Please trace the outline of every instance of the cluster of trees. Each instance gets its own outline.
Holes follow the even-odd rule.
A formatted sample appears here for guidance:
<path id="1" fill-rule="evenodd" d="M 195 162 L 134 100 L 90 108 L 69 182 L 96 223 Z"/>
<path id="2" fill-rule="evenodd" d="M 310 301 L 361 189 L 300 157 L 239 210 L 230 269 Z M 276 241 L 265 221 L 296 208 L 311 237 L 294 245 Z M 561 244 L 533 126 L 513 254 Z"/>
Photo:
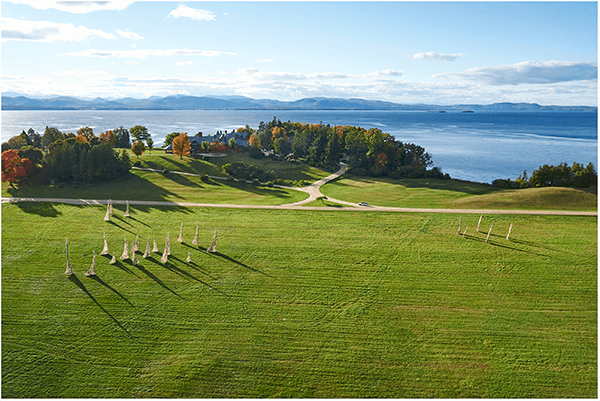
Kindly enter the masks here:
<path id="1" fill-rule="evenodd" d="M 443 175 L 438 167 L 427 169 L 433 165 L 430 155 L 420 146 L 410 143 L 404 143 L 377 128 L 367 129 L 351 126 L 334 126 L 319 124 L 304 124 L 296 122 L 282 122 L 276 118 L 266 124 L 261 122 L 256 132 L 248 127 L 238 129 L 237 133 L 244 133 L 249 141 L 251 156 L 261 157 L 260 149 L 271 150 L 278 154 L 304 160 L 310 165 L 319 167 L 331 171 L 335 170 L 343 155 L 347 157 L 351 173 L 357 175 L 419 178 L 424 177 L 449 178 L 447 174 Z"/>
<path id="2" fill-rule="evenodd" d="M 52 144 L 44 160 L 43 166 L 46 177 L 51 184 L 70 181 L 81 182 L 107 181 L 118 177 L 128 172 L 131 165 L 127 152 L 123 150 L 120 157 L 108 144 L 104 143 L 92 146 L 88 143 L 82 143 L 70 138 Z"/>
<path id="3" fill-rule="evenodd" d="M 146 128 L 138 125 L 129 130 L 122 127 L 95 135 L 92 128 L 86 126 L 79 129 L 76 133 L 64 133 L 53 127 L 46 127 L 43 136 L 31 129 L 11 138 L 2 145 L 2 180 L 7 181 L 12 185 L 35 181 L 41 183 L 45 181 L 52 183 L 67 181 L 88 182 L 113 179 L 128 171 L 130 167 L 129 158 L 125 150 L 119 155 L 113 148 L 130 148 L 138 157 L 146 148 L 144 141 L 150 150 L 153 146 L 153 141 Z M 135 140 L 131 146 L 131 136 Z"/>
<path id="4" fill-rule="evenodd" d="M 273 170 L 269 170 L 265 171 L 257 167 L 240 161 L 237 161 L 232 163 L 228 163 L 222 166 L 223 171 L 235 178 L 253 181 L 255 179 L 261 182 L 266 182 L 275 180 L 277 178 L 276 174 Z"/>
<path id="5" fill-rule="evenodd" d="M 555 165 L 544 165 L 533 171 L 532 175 L 528 178 L 526 170 L 514 181 L 510 179 L 497 179 L 491 183 L 496 187 L 507 188 L 547 187 L 552 186 L 569 187 L 586 188 L 597 184 L 598 177 L 593 163 L 590 162 L 587 166 L 576 162 L 572 166 L 568 166 L 566 162 Z"/>

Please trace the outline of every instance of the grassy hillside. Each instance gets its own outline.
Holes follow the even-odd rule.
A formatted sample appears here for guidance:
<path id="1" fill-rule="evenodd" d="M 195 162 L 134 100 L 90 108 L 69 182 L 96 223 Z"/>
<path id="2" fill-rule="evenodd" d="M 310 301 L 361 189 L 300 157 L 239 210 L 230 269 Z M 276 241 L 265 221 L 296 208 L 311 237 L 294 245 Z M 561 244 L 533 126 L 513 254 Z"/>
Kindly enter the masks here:
<path id="1" fill-rule="evenodd" d="M 306 194 L 294 190 L 256 186 L 246 183 L 221 180 L 211 180 L 205 183 L 198 177 L 175 174 L 165 174 L 131 169 L 131 173 L 109 182 L 90 184 L 66 185 L 62 187 L 23 187 L 13 189 L 3 182 L 3 196 L 26 197 L 99 199 L 128 200 L 161 201 L 188 202 L 226 204 L 232 203 L 249 204 L 283 204 L 299 201 L 306 198 Z"/>
<path id="2" fill-rule="evenodd" d="M 228 176 L 222 170 L 223 164 L 241 161 L 256 166 L 264 170 L 272 170 L 277 174 L 278 178 L 289 181 L 299 181 L 304 180 L 312 182 L 327 176 L 330 174 L 319 169 L 300 163 L 277 162 L 268 158 L 258 159 L 251 158 L 245 153 L 231 153 L 224 157 L 210 157 L 204 160 L 185 157 L 181 159 L 171 154 L 164 154 L 142 155 L 139 159 L 142 167 L 163 169 L 166 168 L 170 170 L 201 174 L 220 176 Z M 135 155 L 131 155 L 131 160 L 134 162 L 138 160 Z"/>
<path id="3" fill-rule="evenodd" d="M 325 185 L 321 189 L 322 194 L 333 198 L 357 203 L 362 201 L 379 206 L 431 208 L 513 209 L 538 210 L 572 210 L 593 211 L 597 210 L 597 195 L 573 188 L 533 188 L 518 190 L 507 190 L 495 188 L 489 185 L 452 180 L 422 179 L 408 179 L 396 180 L 385 178 L 367 178 L 348 175 Z"/>
<path id="4" fill-rule="evenodd" d="M 597 219 L 580 217 L 484 216 L 482 232 L 495 225 L 488 244 L 483 233 L 474 232 L 478 216 L 461 218 L 470 228 L 465 238 L 456 235 L 458 216 L 453 215 L 132 207 L 132 218 L 123 217 L 123 207 L 117 205 L 111 223 L 102 222 L 105 207 L 23 203 L 2 205 L 2 397 L 11 398 L 255 397 L 350 398 L 597 398 Z M 123 260 L 114 265 L 98 255 L 95 279 L 83 275 L 92 262 L 92 251 L 101 252 L 103 231 L 107 235 L 110 251 L 121 256 L 124 237 L 130 242 L 139 234 L 138 266 Z M 169 231 L 173 250 L 168 265 L 159 264 L 160 254 L 141 259 L 148 235 L 162 247 Z M 218 254 L 209 254 L 191 244 L 197 220 L 200 224 L 200 244 L 205 250 L 218 227 Z M 69 239 L 74 276 L 65 276 L 65 238 Z M 184 225 L 184 244 L 176 242 L 181 221 Z M 511 221 L 514 225 L 510 241 L 504 238 Z M 193 262 L 185 262 L 189 250 Z"/>

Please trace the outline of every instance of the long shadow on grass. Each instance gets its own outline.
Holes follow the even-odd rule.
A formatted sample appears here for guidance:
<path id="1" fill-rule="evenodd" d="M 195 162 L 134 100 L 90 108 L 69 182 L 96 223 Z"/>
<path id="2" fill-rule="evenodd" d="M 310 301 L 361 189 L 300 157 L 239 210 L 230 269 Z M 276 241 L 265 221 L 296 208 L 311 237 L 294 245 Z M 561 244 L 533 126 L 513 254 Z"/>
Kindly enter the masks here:
<path id="1" fill-rule="evenodd" d="M 168 261 L 164 265 L 161 263 L 150 257 L 146 259 L 156 264 L 160 267 L 163 267 L 170 271 L 183 277 L 190 278 L 206 286 L 210 289 L 213 289 L 219 293 L 225 296 L 230 297 L 229 295 L 217 289 L 205 282 L 192 275 L 177 267 L 173 264 Z M 187 264 L 182 261 L 178 258 L 173 256 L 174 255 L 169 255 L 169 259 L 175 260 L 183 264 Z"/>
<path id="2" fill-rule="evenodd" d="M 539 256 L 548 256 L 539 253 L 518 248 L 500 244 L 499 243 L 488 240 L 488 244 L 492 246 L 495 246 L 520 252 L 527 253 Z M 481 239 L 481 238 L 470 235 L 465 235 L 465 239 L 483 243 L 486 241 Z M 496 236 L 504 238 L 503 236 L 498 235 Z M 494 236 L 492 234 L 490 237 Z"/>
<path id="3" fill-rule="evenodd" d="M 188 277 L 206 286 L 210 289 L 212 289 L 221 294 L 227 297 L 231 296 L 217 289 L 205 282 L 188 273 L 169 262 L 168 262 L 163 266 L 167 269 L 179 275 L 184 277 Z M 181 263 L 185 263 L 180 260 L 181 259 L 176 258 L 171 255 L 169 257 L 178 261 Z"/>
<path id="4" fill-rule="evenodd" d="M 69 280 L 79 287 L 94 303 L 116 323 L 118 327 L 122 329 L 130 338 L 132 336 L 123 325 L 103 307 L 99 303 L 87 289 L 81 281 L 77 278 L 75 274 L 69 275 Z"/>
<path id="5" fill-rule="evenodd" d="M 121 262 L 117 260 L 113 265 L 128 273 L 133 275 L 139 278 L 139 276 L 134 272 L 126 266 L 121 263 Z M 102 255 L 105 256 L 108 260 L 112 259 L 112 256 L 110 255 Z"/>
<path id="6" fill-rule="evenodd" d="M 93 276 L 87 276 L 90 278 L 109 289 L 112 291 L 132 306 L 135 306 L 121 294 L 115 289 L 103 281 L 101 278 L 96 275 L 91 275 Z"/>
<path id="7" fill-rule="evenodd" d="M 147 224 L 142 221 L 135 218 L 136 217 L 131 216 L 132 213 L 135 214 L 135 211 L 131 210 L 133 208 L 130 208 L 130 216 L 128 218 L 147 227 L 152 228 L 151 226 Z"/>
<path id="8" fill-rule="evenodd" d="M 250 270 L 264 275 L 273 278 L 270 275 L 254 268 L 234 259 L 226 255 L 219 252 L 208 252 L 206 251 L 204 252 L 214 257 L 219 257 L 231 262 L 232 262 L 240 266 Z"/>
<path id="9" fill-rule="evenodd" d="M 529 241 L 522 240 L 510 238 L 510 241 L 523 245 L 529 246 L 546 250 L 554 252 L 577 256 L 580 255 L 572 252 L 566 252 L 568 251 L 553 248 Z"/>
<path id="10" fill-rule="evenodd" d="M 118 228 L 128 232 L 134 235 L 136 234 L 132 231 L 118 224 L 111 220 L 106 223 L 111 224 L 117 227 Z M 123 221 L 122 219 L 114 216 L 112 217 L 118 220 Z"/>
<path id="11" fill-rule="evenodd" d="M 22 210 L 23 212 L 31 214 L 36 214 L 43 217 L 57 217 L 63 213 L 58 211 L 52 203 L 44 202 L 15 202 L 14 204 Z M 17 196 L 19 195 L 14 195 L 11 193 L 12 196 Z M 9 188 L 9 193 L 11 192 Z"/>
<path id="12" fill-rule="evenodd" d="M 153 280 L 162 287 L 175 295 L 180 298 L 182 298 L 181 296 L 171 289 L 158 278 L 139 264 L 135 265 L 134 266 Z M 149 257 L 144 260 L 148 260 L 153 261 L 158 264 L 152 257 Z"/>

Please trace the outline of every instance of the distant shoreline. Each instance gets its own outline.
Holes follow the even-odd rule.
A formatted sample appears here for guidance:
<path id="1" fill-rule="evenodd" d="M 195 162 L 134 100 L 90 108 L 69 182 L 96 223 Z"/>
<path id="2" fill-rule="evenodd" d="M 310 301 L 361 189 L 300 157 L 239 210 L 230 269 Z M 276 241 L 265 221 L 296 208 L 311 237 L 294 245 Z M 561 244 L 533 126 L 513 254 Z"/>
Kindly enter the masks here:
<path id="1" fill-rule="evenodd" d="M 589 106 L 563 106 L 549 105 L 545 106 L 534 103 L 513 103 L 507 102 L 484 105 L 474 104 L 441 105 L 427 104 L 401 104 L 381 101 L 358 99 L 324 98 L 308 98 L 289 102 L 267 99 L 256 99 L 241 97 L 206 97 L 184 96 L 152 97 L 145 99 L 126 98 L 114 100 L 99 98 L 88 100 L 71 97 L 61 96 L 46 98 L 35 98 L 23 96 L 2 96 L 1 106 L 3 111 L 97 111 L 105 110 L 110 111 L 154 111 L 177 110 L 181 111 L 198 110 L 281 111 L 296 111 L 300 110 L 321 111 L 391 111 L 454 112 L 473 113 L 489 111 L 518 111 L 597 112 L 597 107 Z"/>

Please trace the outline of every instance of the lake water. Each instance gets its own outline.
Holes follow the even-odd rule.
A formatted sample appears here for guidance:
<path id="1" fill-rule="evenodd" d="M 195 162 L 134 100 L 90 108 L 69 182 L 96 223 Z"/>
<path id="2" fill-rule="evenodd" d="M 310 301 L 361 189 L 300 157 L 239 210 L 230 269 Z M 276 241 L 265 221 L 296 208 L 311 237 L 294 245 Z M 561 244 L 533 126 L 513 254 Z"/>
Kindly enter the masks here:
<path id="1" fill-rule="evenodd" d="M 220 130 L 231 131 L 247 124 L 256 129 L 261 121 L 268 122 L 275 116 L 282 121 L 360 126 L 367 129 L 375 127 L 394 136 L 401 141 L 420 145 L 430 154 L 435 165 L 454 178 L 480 182 L 490 182 L 498 178 L 517 178 L 524 169 L 529 174 L 540 165 L 576 162 L 586 164 L 592 161 L 597 168 L 598 153 L 597 138 L 597 113 L 581 112 L 486 112 L 464 113 L 457 112 L 439 113 L 394 111 L 253 110 L 245 111 L 223 110 L 217 111 L 196 110 L 192 111 L 2 111 L 1 141 L 5 142 L 11 137 L 31 128 L 42 134 L 46 126 L 55 127 L 64 132 L 75 132 L 83 126 L 91 126 L 96 134 L 121 126 L 128 128 L 138 125 L 146 125 L 157 147 L 162 144 L 166 135 L 172 132 L 186 132 L 192 136 L 200 131 L 209 136 Z"/>

